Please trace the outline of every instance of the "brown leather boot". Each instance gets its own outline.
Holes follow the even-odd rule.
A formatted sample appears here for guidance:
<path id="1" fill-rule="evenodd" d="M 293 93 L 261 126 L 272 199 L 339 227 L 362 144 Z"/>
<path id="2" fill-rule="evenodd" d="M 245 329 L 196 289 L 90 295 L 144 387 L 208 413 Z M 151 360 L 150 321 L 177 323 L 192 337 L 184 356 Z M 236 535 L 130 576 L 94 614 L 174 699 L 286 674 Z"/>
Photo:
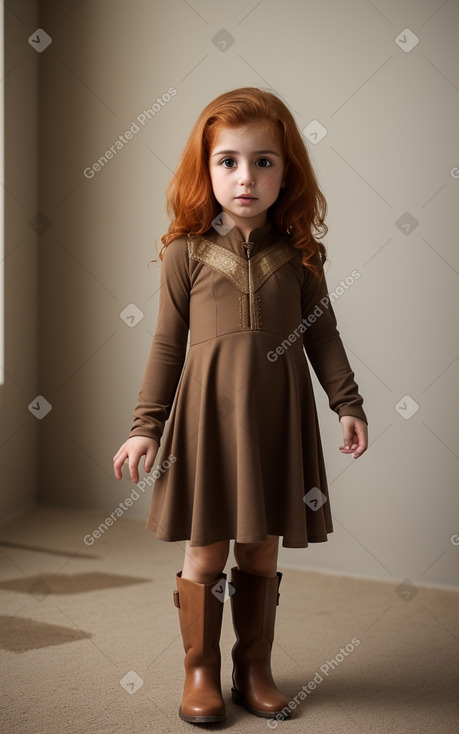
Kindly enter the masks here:
<path id="1" fill-rule="evenodd" d="M 278 590 L 283 573 L 277 572 L 276 577 L 267 577 L 242 571 L 235 566 L 231 570 L 231 582 L 235 589 L 231 601 L 233 624 L 237 640 L 232 650 L 233 666 L 233 674 L 232 701 L 257 716 L 270 718 L 282 713 L 284 718 L 289 718 L 291 713 L 288 707 L 289 699 L 279 691 L 273 679 L 270 662 L 272 645 L 274 637 L 275 615 L 279 599 Z"/>
<path id="2" fill-rule="evenodd" d="M 181 571 L 176 574 L 177 589 L 173 595 L 175 605 L 178 609 L 179 621 L 185 653 L 184 663 L 186 674 L 183 696 L 179 711 L 180 718 L 192 723 L 205 723 L 222 721 L 225 717 L 225 705 L 222 695 L 220 676 L 221 655 L 219 646 L 223 611 L 223 599 L 213 593 L 212 589 L 219 591 L 218 581 L 223 589 L 226 582 L 226 574 L 221 574 L 212 584 L 201 584 L 181 577 Z"/>

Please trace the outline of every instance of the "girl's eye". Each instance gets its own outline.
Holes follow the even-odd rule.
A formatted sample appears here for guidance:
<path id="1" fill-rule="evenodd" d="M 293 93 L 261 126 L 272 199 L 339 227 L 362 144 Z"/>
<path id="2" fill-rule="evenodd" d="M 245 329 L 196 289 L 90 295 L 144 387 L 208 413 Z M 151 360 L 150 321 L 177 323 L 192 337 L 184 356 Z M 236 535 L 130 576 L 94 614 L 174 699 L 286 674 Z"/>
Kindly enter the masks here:
<path id="1" fill-rule="evenodd" d="M 228 157 L 220 161 L 220 165 L 226 168 L 232 168 L 237 165 L 236 161 L 232 157 Z M 256 164 L 260 167 L 268 167 L 272 166 L 272 162 L 266 158 L 261 158 L 256 161 Z"/>

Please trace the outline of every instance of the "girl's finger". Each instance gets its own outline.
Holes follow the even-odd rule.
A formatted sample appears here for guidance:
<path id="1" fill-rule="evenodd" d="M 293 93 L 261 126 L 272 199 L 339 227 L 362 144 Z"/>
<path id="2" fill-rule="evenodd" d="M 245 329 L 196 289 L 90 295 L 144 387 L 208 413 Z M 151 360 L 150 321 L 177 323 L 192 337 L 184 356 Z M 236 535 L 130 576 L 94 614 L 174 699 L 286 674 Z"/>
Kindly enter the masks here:
<path id="1" fill-rule="evenodd" d="M 367 447 L 366 443 L 363 436 L 362 437 L 358 447 L 354 453 L 354 458 L 359 458 L 365 451 Z"/>
<path id="2" fill-rule="evenodd" d="M 117 457 L 114 461 L 114 472 L 117 479 L 122 479 L 122 466 L 125 462 L 127 455 L 126 451 L 121 451 L 123 452 L 118 452 Z"/>

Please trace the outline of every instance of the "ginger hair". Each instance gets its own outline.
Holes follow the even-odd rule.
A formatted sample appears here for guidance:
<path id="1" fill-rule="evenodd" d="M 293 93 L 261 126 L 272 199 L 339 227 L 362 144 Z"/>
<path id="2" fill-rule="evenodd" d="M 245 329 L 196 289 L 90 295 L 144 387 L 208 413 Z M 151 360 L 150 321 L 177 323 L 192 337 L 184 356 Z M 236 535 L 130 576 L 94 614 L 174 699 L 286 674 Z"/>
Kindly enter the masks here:
<path id="1" fill-rule="evenodd" d="M 252 87 L 243 87 L 222 94 L 209 103 L 201 112 L 192 129 L 166 193 L 166 209 L 171 221 L 167 233 L 160 238 L 163 245 L 158 257 L 162 260 L 165 249 L 173 240 L 184 234 L 199 235 L 210 229 L 221 208 L 214 195 L 209 170 L 209 157 L 216 136 L 223 127 L 239 127 L 251 122 L 263 122 L 282 145 L 285 167 L 285 187 L 281 188 L 277 199 L 268 211 L 268 216 L 280 232 L 290 236 L 292 245 L 302 252 L 302 264 L 318 275 L 319 271 L 314 261 L 318 255 L 324 263 L 327 254 L 325 245 L 318 240 L 327 234 L 328 228 L 324 221 L 327 213 L 327 203 L 319 187 L 304 141 L 291 113 L 283 101 L 271 92 Z"/>

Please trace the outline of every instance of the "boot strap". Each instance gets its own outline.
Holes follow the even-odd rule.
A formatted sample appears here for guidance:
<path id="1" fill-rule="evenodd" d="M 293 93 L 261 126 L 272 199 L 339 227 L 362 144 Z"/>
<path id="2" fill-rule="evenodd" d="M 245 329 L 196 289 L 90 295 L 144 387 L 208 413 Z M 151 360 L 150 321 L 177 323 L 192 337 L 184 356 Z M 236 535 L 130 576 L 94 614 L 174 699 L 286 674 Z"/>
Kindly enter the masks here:
<path id="1" fill-rule="evenodd" d="M 173 593 L 173 597 L 174 605 L 178 608 L 180 608 L 179 598 L 179 594 L 178 590 L 174 590 Z"/>

